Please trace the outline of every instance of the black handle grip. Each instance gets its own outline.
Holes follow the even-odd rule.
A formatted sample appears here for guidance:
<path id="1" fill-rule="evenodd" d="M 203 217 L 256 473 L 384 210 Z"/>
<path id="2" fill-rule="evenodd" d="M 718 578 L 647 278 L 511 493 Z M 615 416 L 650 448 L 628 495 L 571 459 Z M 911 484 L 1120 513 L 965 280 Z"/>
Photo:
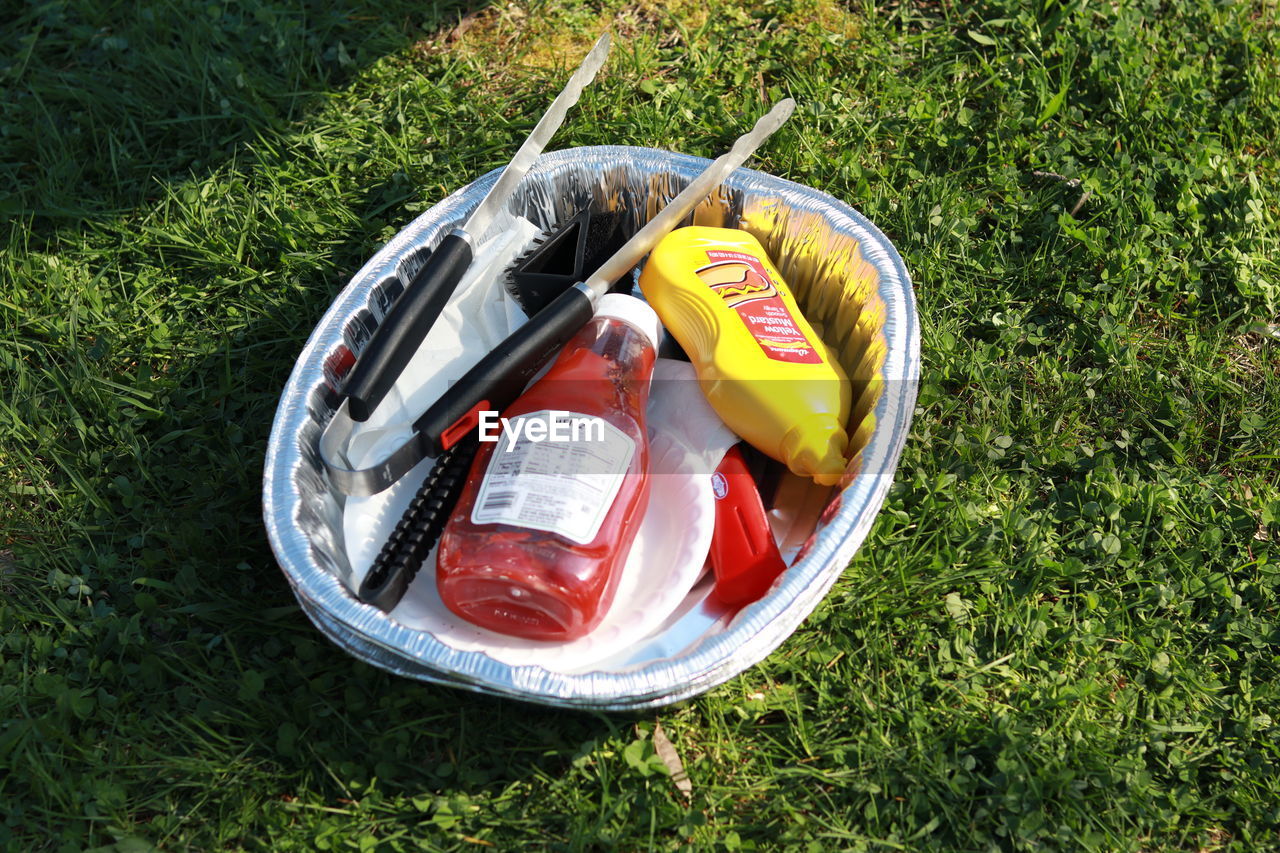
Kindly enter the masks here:
<path id="1" fill-rule="evenodd" d="M 357 594 L 359 600 L 389 612 L 398 604 L 440 536 L 459 499 L 478 448 L 478 441 L 473 435 L 442 454 L 381 550 L 362 582 Z"/>
<path id="2" fill-rule="evenodd" d="M 366 421 L 394 384 L 419 347 L 445 306 L 472 261 L 472 250 L 468 240 L 452 232 L 442 240 L 394 304 L 358 358 L 343 387 L 343 395 L 347 398 L 350 417 L 359 422 Z"/>
<path id="3" fill-rule="evenodd" d="M 450 430 L 462 419 L 475 416 L 475 410 L 482 402 L 487 409 L 501 411 L 514 402 L 534 375 L 590 320 L 594 313 L 594 302 L 584 291 L 574 287 L 564 292 L 498 345 L 453 385 L 414 423 L 414 430 L 427 447 L 429 455 L 436 456 L 447 446 L 445 435 L 452 439 L 469 431 Z"/>

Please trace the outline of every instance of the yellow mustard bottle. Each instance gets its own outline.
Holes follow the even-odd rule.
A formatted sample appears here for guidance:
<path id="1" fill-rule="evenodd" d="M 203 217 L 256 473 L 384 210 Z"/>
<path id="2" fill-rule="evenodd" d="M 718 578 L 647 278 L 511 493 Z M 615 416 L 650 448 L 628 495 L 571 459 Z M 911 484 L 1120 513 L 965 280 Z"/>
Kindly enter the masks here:
<path id="1" fill-rule="evenodd" d="M 644 296 L 691 359 L 704 394 L 721 419 L 742 438 L 761 451 L 787 465 L 793 473 L 833 486 L 844 472 L 851 390 L 846 374 L 803 315 L 784 280 L 754 236 L 743 230 L 694 226 L 672 230 L 652 251 L 639 280 Z"/>

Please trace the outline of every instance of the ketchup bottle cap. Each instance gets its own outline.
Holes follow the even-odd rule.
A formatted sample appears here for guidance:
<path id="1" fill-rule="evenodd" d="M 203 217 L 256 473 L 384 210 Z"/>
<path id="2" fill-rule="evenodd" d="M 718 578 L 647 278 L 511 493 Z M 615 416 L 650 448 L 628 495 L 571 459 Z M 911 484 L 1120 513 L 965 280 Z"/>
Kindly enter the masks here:
<path id="1" fill-rule="evenodd" d="M 595 317 L 608 317 L 624 321 L 644 334 L 656 351 L 661 335 L 661 323 L 656 313 L 646 302 L 628 295 L 611 293 L 602 297 L 597 305 Z"/>

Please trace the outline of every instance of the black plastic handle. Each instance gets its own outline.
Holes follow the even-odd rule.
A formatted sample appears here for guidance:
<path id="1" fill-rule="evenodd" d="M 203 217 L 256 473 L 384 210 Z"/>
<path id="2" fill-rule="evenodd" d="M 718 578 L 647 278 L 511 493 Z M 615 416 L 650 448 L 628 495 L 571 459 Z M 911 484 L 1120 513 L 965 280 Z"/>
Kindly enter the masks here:
<path id="1" fill-rule="evenodd" d="M 474 428 L 479 409 L 502 411 L 518 397 L 530 380 L 594 315 L 594 302 L 584 290 L 574 287 L 563 293 L 498 345 L 452 386 L 414 424 L 415 433 L 428 449 L 428 455 L 436 456 Z"/>
<path id="2" fill-rule="evenodd" d="M 457 233 L 451 233 L 442 240 L 393 305 L 358 358 L 343 387 L 343 395 L 347 398 L 350 417 L 359 422 L 366 421 L 394 384 L 419 347 L 450 298 L 471 263 L 473 255 L 470 243 Z"/>
<path id="3" fill-rule="evenodd" d="M 359 600 L 389 612 L 398 604 L 440 536 L 459 499 L 478 448 L 478 441 L 473 435 L 442 454 L 381 550 L 362 582 L 357 594 Z"/>

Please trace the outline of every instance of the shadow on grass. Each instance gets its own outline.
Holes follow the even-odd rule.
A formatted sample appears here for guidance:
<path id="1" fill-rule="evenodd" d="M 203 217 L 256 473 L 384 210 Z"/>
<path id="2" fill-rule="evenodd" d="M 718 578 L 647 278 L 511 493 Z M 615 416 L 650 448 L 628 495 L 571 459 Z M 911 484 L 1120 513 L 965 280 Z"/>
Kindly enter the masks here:
<path id="1" fill-rule="evenodd" d="M 22 344 L 0 370 L 18 391 L 9 415 L 33 428 L 17 458 L 20 469 L 47 471 L 48 496 L 26 500 L 5 538 L 16 568 L 5 572 L 5 627 L 15 618 L 28 663 L 0 702 L 7 723 L 0 735 L 0 794 L 17 805 L 0 825 L 0 847 L 16 838 L 91 846 L 136 834 L 161 844 L 181 837 L 198 845 L 264 837 L 264 826 L 289 823 L 290 802 L 345 809 L 375 787 L 382 798 L 452 796 L 564 770 L 583 745 L 626 724 L 584 714 L 565 714 L 394 678 L 342 654 L 305 620 L 274 563 L 261 528 L 261 466 L 278 394 L 311 325 L 331 298 L 332 269 L 354 272 L 375 248 L 383 216 L 396 217 L 414 189 L 403 181 L 372 181 L 350 208 L 357 222 L 335 237 L 284 235 L 301 242 L 327 240 L 328 264 L 298 264 L 288 285 L 280 273 L 291 246 L 258 241 L 277 268 L 259 283 L 228 282 L 222 267 L 166 236 L 124 233 L 185 187 L 195 187 L 236 158 L 251 160 L 248 180 L 283 166 L 295 124 L 367 64 L 445 28 L 479 3 L 390 3 L 352 7 L 210 4 L 49 3 L 24 9 L 0 58 L 6 82 L 0 184 L 12 189 L 0 201 L 26 251 L 56 253 L 73 243 L 80 259 L 96 243 L 135 282 L 93 309 L 96 324 L 89 335 L 58 315 L 63 299 L 78 303 L 94 282 L 41 304 L 50 317 L 20 328 Z M 176 334 L 216 338 L 152 360 L 148 351 L 167 307 Z M 181 301 L 212 303 L 236 300 L 235 312 L 186 312 Z M 278 151 L 245 155 L 247 143 L 279 141 Z M 109 335 L 111 317 L 127 317 L 132 326 Z M 147 263 L 159 282 L 142 287 Z"/>
<path id="2" fill-rule="evenodd" d="M 213 170 L 252 138 L 282 133 L 314 105 L 374 61 L 416 40 L 431 37 L 464 15 L 487 4 L 473 0 L 447 0 L 426 5 L 408 2 L 206 4 L 189 0 L 141 6 L 118 1 L 105 3 L 55 2 L 28 5 L 6 28 L 9 37 L 0 49 L 0 69 L 5 75 L 0 151 L 1 213 L 33 216 L 38 230 L 75 224 L 156 201 L 158 184 Z"/>

